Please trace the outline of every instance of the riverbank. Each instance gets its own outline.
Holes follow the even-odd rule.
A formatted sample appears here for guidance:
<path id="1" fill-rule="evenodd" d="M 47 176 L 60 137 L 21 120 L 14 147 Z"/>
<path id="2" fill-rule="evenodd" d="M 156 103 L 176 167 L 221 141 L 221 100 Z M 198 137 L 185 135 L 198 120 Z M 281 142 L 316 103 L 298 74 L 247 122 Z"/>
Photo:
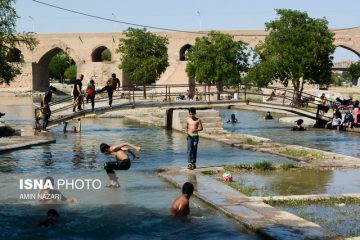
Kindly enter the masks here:
<path id="1" fill-rule="evenodd" d="M 297 161 L 301 167 L 340 168 L 360 168 L 360 159 L 358 158 L 332 152 L 296 145 L 283 144 L 266 138 L 251 135 L 236 133 L 230 133 L 223 129 L 218 129 L 218 130 L 202 132 L 200 135 L 201 137 L 223 143 L 241 149 L 260 152 L 264 153 L 268 153 L 288 158 Z M 134 109 L 126 112 L 122 116 L 144 123 L 162 127 L 165 125 L 165 111 L 160 109 L 154 111 L 146 110 L 148 111 Z M 292 122 L 296 117 L 290 117 L 287 121 Z M 183 133 L 183 130 L 179 128 L 180 129 L 173 129 Z M 183 126 L 180 124 L 173 124 L 173 126 Z M 247 106 L 245 107 L 248 109 L 251 107 Z"/>

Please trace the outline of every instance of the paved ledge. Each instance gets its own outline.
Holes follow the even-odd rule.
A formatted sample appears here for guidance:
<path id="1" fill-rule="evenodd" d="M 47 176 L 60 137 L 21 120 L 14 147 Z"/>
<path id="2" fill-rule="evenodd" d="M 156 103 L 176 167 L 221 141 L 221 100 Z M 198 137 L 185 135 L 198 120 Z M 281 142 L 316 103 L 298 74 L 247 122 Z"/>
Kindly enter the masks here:
<path id="1" fill-rule="evenodd" d="M 260 138 L 255 136 L 227 132 L 225 131 L 216 131 L 218 132 L 201 133 L 200 137 L 213 140 L 239 148 L 254 151 L 262 152 L 281 156 L 298 161 L 301 166 L 308 167 L 340 168 L 360 168 L 360 158 L 325 151 L 317 149 L 309 148 L 297 145 L 289 145 L 271 141 L 272 140 Z M 254 144 L 246 144 L 246 138 L 251 138 L 257 142 Z M 302 155 L 296 156 L 292 156 L 290 152 L 298 152 L 303 150 Z"/>
<path id="2" fill-rule="evenodd" d="M 254 200 L 228 186 L 221 183 L 209 177 L 201 175 L 197 175 L 193 172 L 189 170 L 181 169 L 177 174 L 175 170 L 168 172 L 165 170 L 159 171 L 158 175 L 178 187 L 181 187 L 184 182 L 191 181 L 195 187 L 194 195 L 206 203 L 210 205 L 234 219 L 246 227 L 258 233 L 271 239 L 344 239 L 342 236 L 327 230 L 316 224 L 284 211 L 279 210 L 259 201 Z"/>
<path id="3" fill-rule="evenodd" d="M 4 138 L 0 138 L 0 153 L 16 150 L 33 146 L 37 145 L 53 143 L 57 141 L 51 136 L 47 133 L 46 134 L 42 134 L 30 136 L 17 136 Z"/>
<path id="4" fill-rule="evenodd" d="M 272 200 L 277 201 L 299 200 L 318 200 L 334 198 L 342 198 L 346 197 L 355 198 L 360 198 L 360 194 L 356 193 L 351 193 L 347 194 L 322 194 L 302 195 L 298 195 L 284 196 L 280 196 L 260 197 L 250 197 L 254 200 L 261 201 L 268 201 Z"/>

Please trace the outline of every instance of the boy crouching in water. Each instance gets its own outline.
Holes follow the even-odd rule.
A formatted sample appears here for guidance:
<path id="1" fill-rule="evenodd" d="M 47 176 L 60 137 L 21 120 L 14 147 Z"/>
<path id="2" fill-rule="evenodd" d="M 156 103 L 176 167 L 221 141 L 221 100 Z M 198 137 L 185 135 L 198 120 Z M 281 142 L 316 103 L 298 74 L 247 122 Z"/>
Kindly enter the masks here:
<path id="1" fill-rule="evenodd" d="M 136 146 L 126 142 L 120 144 L 111 146 L 111 148 L 108 144 L 104 143 L 101 143 L 100 148 L 101 152 L 106 154 L 110 154 L 114 156 L 116 160 L 105 163 L 104 168 L 108 175 L 110 180 L 110 185 L 108 185 L 108 187 L 119 188 L 120 186 L 114 170 L 127 170 L 130 168 L 131 164 L 129 157 L 125 152 L 127 149 L 124 147 L 130 147 L 136 150 L 136 151 L 140 151 L 141 147 L 140 146 Z"/>

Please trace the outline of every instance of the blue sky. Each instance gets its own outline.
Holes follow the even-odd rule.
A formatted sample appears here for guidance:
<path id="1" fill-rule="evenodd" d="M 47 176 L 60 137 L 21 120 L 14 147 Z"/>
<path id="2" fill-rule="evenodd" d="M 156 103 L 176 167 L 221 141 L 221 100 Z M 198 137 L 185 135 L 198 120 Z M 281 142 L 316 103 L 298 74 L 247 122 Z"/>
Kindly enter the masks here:
<path id="1" fill-rule="evenodd" d="M 359 16 L 360 8 L 360 0 L 354 0 L 280 0 L 225 0 L 221 1 L 211 0 L 183 0 L 179 1 L 163 0 L 133 0 L 129 1 L 113 0 L 38 0 L 43 2 L 72 10 L 115 20 L 172 29 L 187 30 L 264 29 L 264 23 L 276 18 L 275 9 L 280 8 L 294 9 L 308 12 L 310 17 L 319 18 L 325 17 L 329 22 L 329 28 L 346 28 L 360 26 Z M 18 32 L 27 31 L 34 31 L 40 33 L 86 32 L 105 32 L 122 31 L 127 29 L 129 25 L 99 20 L 49 7 L 30 0 L 17 0 L 15 7 L 20 18 L 17 23 Z M 335 56 L 335 61 L 350 60 L 360 60 L 357 56 L 345 50 L 337 49 Z"/>

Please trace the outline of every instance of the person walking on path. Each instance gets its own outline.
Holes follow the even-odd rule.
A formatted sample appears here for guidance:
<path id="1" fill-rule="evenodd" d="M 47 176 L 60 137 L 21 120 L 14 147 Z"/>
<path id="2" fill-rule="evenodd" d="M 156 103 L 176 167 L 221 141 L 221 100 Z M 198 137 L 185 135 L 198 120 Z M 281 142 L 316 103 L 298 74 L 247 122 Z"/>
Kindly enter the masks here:
<path id="1" fill-rule="evenodd" d="M 94 80 L 91 79 L 89 85 L 87 86 L 86 93 L 86 103 L 90 102 L 89 101 L 89 100 L 91 101 L 92 111 L 93 112 L 94 112 L 95 96 L 95 84 Z"/>
<path id="2" fill-rule="evenodd" d="M 43 98 L 42 97 L 41 106 L 42 108 L 45 104 L 49 104 L 51 102 L 52 98 L 52 94 L 56 92 L 58 90 L 55 87 L 51 86 L 50 86 L 48 91 L 46 91 Z"/>
<path id="3" fill-rule="evenodd" d="M 199 141 L 199 136 L 198 132 L 203 130 L 203 126 L 201 121 L 200 119 L 196 117 L 196 109 L 191 107 L 188 111 L 189 111 L 189 116 L 186 122 L 185 128 L 185 132 L 189 135 L 187 137 L 187 141 L 188 165 L 188 169 L 192 170 L 196 168 L 197 153 L 197 149 Z"/>
<path id="4" fill-rule="evenodd" d="M 79 97 L 81 93 L 82 89 L 82 80 L 84 79 L 84 75 L 82 74 L 81 74 L 79 79 L 77 79 L 74 85 L 73 93 L 74 103 L 73 112 L 75 112 L 76 105 L 78 109 L 78 110 L 82 110 L 81 105 L 77 104 L 75 104 Z"/>
<path id="5" fill-rule="evenodd" d="M 48 103 L 43 103 L 45 104 L 41 107 L 40 112 L 41 110 L 42 120 L 42 132 L 47 132 L 47 128 L 49 121 L 49 120 L 51 116 L 51 111 Z"/>
<path id="6" fill-rule="evenodd" d="M 108 94 L 109 99 L 109 103 L 110 109 L 112 106 L 113 96 L 113 92 L 118 88 L 120 88 L 120 80 L 117 78 L 115 73 L 113 73 L 111 77 L 107 82 L 107 85 L 100 91 L 104 91 L 106 90 Z"/>
<path id="7" fill-rule="evenodd" d="M 54 88 L 56 87 L 50 86 L 48 91 L 46 91 L 43 98 L 41 99 L 40 108 L 36 113 L 36 117 L 35 122 L 36 129 L 38 129 L 40 125 L 39 121 L 42 119 L 42 130 L 45 131 L 48 124 L 51 113 L 50 107 L 49 105 L 52 99 L 52 94 L 58 89 Z"/>

